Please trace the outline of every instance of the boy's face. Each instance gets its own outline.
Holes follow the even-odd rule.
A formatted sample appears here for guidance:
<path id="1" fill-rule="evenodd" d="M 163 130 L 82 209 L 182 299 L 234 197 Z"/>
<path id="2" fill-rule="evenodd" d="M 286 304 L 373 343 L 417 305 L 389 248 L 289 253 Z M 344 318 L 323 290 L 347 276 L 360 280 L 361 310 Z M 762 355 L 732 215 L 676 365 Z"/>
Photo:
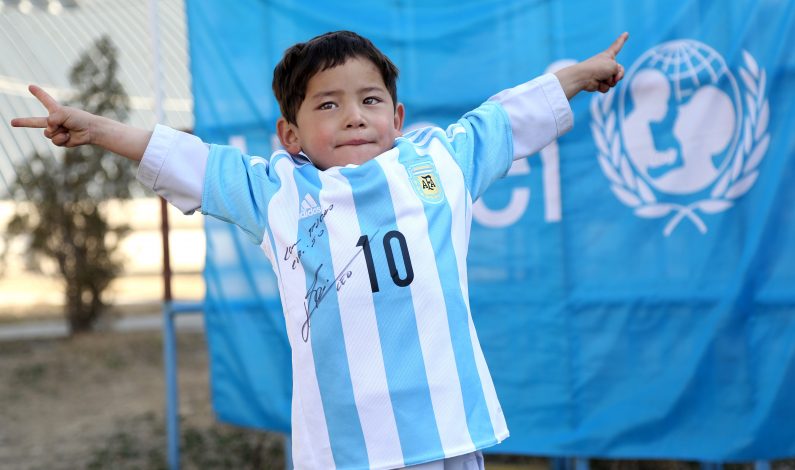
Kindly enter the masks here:
<path id="1" fill-rule="evenodd" d="M 350 164 L 362 164 L 393 147 L 395 138 L 401 135 L 404 113 L 402 104 L 395 105 L 376 66 L 367 59 L 351 58 L 341 65 L 317 73 L 308 82 L 305 98 L 296 115 L 297 125 L 289 123 L 282 117 L 277 124 L 277 130 L 282 144 L 289 153 L 296 154 L 303 151 L 318 168 L 323 169 Z"/>

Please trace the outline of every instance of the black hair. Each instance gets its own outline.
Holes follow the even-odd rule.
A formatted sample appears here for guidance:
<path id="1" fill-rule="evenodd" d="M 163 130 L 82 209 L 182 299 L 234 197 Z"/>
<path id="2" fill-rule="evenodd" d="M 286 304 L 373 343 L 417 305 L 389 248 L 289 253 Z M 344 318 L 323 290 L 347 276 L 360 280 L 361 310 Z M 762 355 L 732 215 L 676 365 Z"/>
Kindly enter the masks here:
<path id="1" fill-rule="evenodd" d="M 288 122 L 295 124 L 298 110 L 304 101 L 309 80 L 317 73 L 343 64 L 351 58 L 363 58 L 373 63 L 379 71 L 386 87 L 393 100 L 393 105 L 397 106 L 396 82 L 399 72 L 396 66 L 369 40 L 351 31 L 337 31 L 324 34 L 303 43 L 296 44 L 286 50 L 283 57 L 275 68 L 272 85 L 274 94 L 279 104 L 282 115 Z"/>

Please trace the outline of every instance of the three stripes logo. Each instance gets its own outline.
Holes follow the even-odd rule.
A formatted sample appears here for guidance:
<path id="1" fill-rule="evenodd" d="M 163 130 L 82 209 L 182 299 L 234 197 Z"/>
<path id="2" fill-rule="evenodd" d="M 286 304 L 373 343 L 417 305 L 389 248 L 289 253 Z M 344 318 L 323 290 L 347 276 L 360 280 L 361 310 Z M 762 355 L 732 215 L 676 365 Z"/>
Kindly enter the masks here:
<path id="1" fill-rule="evenodd" d="M 310 194 L 306 194 L 300 206 L 299 219 L 301 219 L 315 215 L 320 214 L 322 210 L 320 206 Z"/>

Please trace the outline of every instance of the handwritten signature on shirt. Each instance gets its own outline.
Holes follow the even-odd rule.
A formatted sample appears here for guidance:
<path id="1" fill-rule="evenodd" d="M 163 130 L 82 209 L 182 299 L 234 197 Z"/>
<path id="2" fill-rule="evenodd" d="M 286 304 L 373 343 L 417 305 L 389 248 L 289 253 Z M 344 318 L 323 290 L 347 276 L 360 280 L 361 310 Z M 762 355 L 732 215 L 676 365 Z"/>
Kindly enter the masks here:
<path id="1" fill-rule="evenodd" d="M 300 238 L 294 243 L 286 247 L 283 257 L 283 261 L 290 261 L 292 259 L 290 266 L 294 270 L 301 261 L 302 256 L 305 254 L 307 249 L 314 247 L 317 242 L 326 232 L 324 221 L 329 212 L 334 209 L 334 205 L 330 204 L 317 216 L 311 225 L 307 229 L 309 239 L 307 243 L 302 246 L 301 243 L 302 239 Z"/>
<path id="2" fill-rule="evenodd" d="M 304 305 L 305 313 L 306 317 L 301 329 L 302 338 L 304 342 L 309 342 L 310 322 L 311 318 L 333 287 L 335 287 L 337 292 L 341 291 L 344 287 L 348 279 L 352 277 L 353 272 L 350 268 L 355 259 L 363 252 L 363 248 L 356 251 L 354 254 L 333 280 L 320 279 L 320 272 L 324 265 L 320 264 L 314 273 L 313 280 L 306 293 Z M 377 230 L 370 238 L 374 237 L 378 232 Z"/>

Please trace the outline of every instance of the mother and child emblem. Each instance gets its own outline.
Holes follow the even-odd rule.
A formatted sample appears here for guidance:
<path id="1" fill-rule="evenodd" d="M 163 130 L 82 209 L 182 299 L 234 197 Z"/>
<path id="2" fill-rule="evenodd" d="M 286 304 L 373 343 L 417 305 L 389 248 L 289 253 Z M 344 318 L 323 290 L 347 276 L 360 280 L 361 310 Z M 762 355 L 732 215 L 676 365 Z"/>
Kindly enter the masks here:
<path id="1" fill-rule="evenodd" d="M 689 219 L 702 234 L 709 230 L 701 215 L 719 213 L 728 209 L 753 186 L 759 174 L 758 167 L 768 148 L 770 136 L 767 132 L 770 110 L 765 94 L 766 74 L 748 52 L 743 51 L 744 66 L 739 67 L 742 89 L 723 57 L 711 47 L 695 40 L 678 40 L 661 44 L 645 52 L 629 69 L 624 85 L 604 95 L 595 95 L 591 102 L 592 131 L 598 152 L 598 160 L 614 194 L 622 203 L 634 209 L 636 215 L 646 218 L 670 217 L 662 232 L 668 237 L 684 219 Z"/>

